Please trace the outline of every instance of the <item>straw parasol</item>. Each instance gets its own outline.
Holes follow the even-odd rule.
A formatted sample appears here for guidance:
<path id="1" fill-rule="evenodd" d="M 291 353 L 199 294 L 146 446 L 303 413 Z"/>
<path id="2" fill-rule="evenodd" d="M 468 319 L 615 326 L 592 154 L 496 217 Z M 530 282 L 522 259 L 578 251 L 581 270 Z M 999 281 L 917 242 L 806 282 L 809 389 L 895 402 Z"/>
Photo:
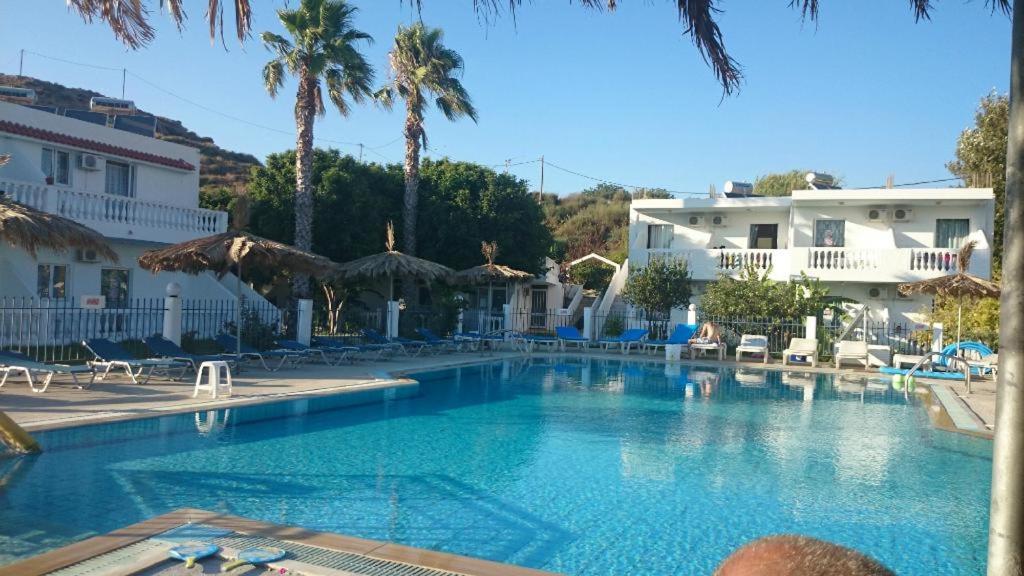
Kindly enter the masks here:
<path id="1" fill-rule="evenodd" d="M 493 282 L 500 282 L 506 283 L 525 281 L 534 278 L 534 274 L 493 263 L 499 251 L 496 242 L 481 242 L 481 251 L 486 260 L 485 264 L 459 271 L 454 276 L 454 282 L 461 284 L 470 284 L 477 285 L 488 284 L 488 306 L 490 306 L 493 298 Z"/>
<path id="2" fill-rule="evenodd" d="M 236 271 L 236 297 L 238 301 L 239 318 L 236 324 L 236 352 L 240 352 L 241 340 L 241 278 L 243 269 L 288 270 L 316 277 L 324 277 L 333 274 L 337 265 L 327 258 L 275 241 L 264 238 L 239 230 L 238 229 L 173 245 L 160 249 L 145 252 L 138 260 L 140 266 L 154 273 L 165 271 L 178 271 L 190 274 L 198 274 L 205 271 L 212 271 L 220 278 L 234 267 Z"/>
<path id="3" fill-rule="evenodd" d="M 118 257 L 102 235 L 94 230 L 69 219 L 32 208 L 0 195 L 0 238 L 13 246 L 19 247 L 35 257 L 39 249 L 49 249 L 59 253 L 73 249 L 94 250 L 99 256 L 117 263 Z"/>
<path id="4" fill-rule="evenodd" d="M 963 302 L 963 297 L 997 297 L 1001 294 L 999 284 L 972 275 L 967 272 L 972 255 L 977 243 L 972 240 L 964 245 L 960 250 L 956 258 L 957 273 L 926 280 L 898 285 L 897 289 L 902 295 L 923 294 L 931 294 L 946 298 L 954 298 L 958 299 L 957 354 L 959 354 L 959 346 L 961 339 L 961 322 Z"/>
<path id="5" fill-rule="evenodd" d="M 445 266 L 428 260 L 404 254 L 396 250 L 393 225 L 390 221 L 386 230 L 386 251 L 338 265 L 337 276 L 344 279 L 368 279 L 373 280 L 384 278 L 388 279 L 389 300 L 394 300 L 393 278 L 398 277 L 412 278 L 429 282 L 447 281 L 455 271 Z"/>

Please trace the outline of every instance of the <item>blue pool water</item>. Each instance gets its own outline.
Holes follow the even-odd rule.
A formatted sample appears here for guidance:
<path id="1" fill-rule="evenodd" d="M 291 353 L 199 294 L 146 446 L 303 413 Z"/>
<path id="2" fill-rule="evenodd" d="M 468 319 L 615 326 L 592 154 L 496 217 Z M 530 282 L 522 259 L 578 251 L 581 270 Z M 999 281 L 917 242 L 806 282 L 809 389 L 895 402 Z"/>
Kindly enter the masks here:
<path id="1" fill-rule="evenodd" d="M 186 415 L 41 433 L 39 438 L 49 451 L 38 457 L 0 463 L 0 564 L 182 507 L 195 507 L 575 574 L 706 574 L 736 546 L 759 536 L 790 531 L 820 537 L 868 552 L 902 574 L 978 574 L 984 565 L 992 443 L 931 428 L 923 407 L 887 390 L 821 376 L 792 374 L 567 358 L 560 360 L 509 361 L 418 375 L 419 388 L 371 392 L 232 410 L 230 414 Z"/>

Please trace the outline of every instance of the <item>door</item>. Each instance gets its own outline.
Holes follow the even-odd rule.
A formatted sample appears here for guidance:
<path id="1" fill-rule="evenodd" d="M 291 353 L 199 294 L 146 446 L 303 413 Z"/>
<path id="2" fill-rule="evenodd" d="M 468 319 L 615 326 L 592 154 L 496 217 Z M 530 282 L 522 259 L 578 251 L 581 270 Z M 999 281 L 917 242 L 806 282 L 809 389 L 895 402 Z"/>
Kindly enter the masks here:
<path id="1" fill-rule="evenodd" d="M 530 328 L 545 328 L 546 324 L 547 308 L 547 287 L 542 288 L 534 288 L 531 293 L 531 313 Z"/>

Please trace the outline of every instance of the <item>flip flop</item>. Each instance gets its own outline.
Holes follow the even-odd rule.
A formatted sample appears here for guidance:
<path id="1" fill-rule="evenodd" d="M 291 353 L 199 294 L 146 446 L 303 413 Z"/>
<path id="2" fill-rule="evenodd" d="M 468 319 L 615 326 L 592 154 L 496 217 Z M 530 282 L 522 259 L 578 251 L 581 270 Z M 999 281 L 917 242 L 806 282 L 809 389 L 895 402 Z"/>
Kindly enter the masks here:
<path id="1" fill-rule="evenodd" d="M 250 547 L 239 552 L 237 559 L 224 564 L 221 569 L 222 573 L 244 565 L 255 565 L 264 564 L 278 560 L 284 557 L 287 553 L 285 550 L 273 547 Z"/>
<path id="2" fill-rule="evenodd" d="M 185 562 L 185 568 L 190 569 L 194 566 L 197 560 L 205 558 L 214 554 L 220 550 L 219 546 L 209 543 L 189 543 L 177 546 L 168 550 L 168 554 L 172 559 L 180 560 Z"/>

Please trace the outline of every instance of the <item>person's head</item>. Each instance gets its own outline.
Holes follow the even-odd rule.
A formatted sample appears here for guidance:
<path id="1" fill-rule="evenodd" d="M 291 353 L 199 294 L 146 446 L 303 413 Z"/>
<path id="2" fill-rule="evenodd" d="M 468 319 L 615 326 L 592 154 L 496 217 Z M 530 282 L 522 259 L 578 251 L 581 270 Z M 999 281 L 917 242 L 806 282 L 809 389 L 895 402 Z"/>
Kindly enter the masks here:
<path id="1" fill-rule="evenodd" d="M 857 551 L 821 540 L 799 535 L 779 535 L 766 537 L 750 542 L 733 552 L 714 572 L 714 576 L 895 576 L 894 573 L 875 560 Z"/>

